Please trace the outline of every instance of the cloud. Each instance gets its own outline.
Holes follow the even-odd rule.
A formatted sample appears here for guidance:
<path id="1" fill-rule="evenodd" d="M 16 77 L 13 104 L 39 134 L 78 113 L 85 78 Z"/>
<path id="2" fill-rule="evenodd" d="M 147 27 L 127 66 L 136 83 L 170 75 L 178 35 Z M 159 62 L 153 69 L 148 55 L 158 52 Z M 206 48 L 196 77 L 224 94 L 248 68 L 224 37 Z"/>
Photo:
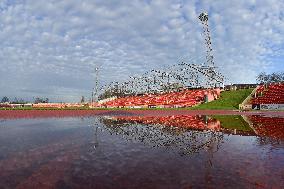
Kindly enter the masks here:
<path id="1" fill-rule="evenodd" d="M 283 64 L 279 63 L 279 57 L 283 57 L 284 37 L 284 2 L 273 0 L 265 0 L 255 1 L 251 0 L 189 1 L 174 0 L 168 1 L 159 0 L 151 1 L 134 0 L 130 1 L 78 0 L 45 0 L 16 0 L 12 1 L 4 0 L 0 4 L 0 86 L 1 90 L 0 95 L 14 96 L 28 98 L 39 95 L 62 101 L 66 100 L 79 101 L 82 95 L 90 96 L 90 92 L 94 85 L 94 65 L 101 65 L 100 80 L 102 84 L 112 81 L 122 81 L 132 75 L 138 75 L 154 68 L 158 69 L 167 65 L 171 65 L 184 61 L 193 60 L 198 63 L 204 61 L 205 51 L 202 28 L 196 17 L 201 11 L 208 10 L 210 16 L 209 21 L 216 65 L 231 82 L 238 83 L 246 82 L 251 83 L 255 82 L 255 75 L 264 70 L 275 71 L 283 68 Z"/>

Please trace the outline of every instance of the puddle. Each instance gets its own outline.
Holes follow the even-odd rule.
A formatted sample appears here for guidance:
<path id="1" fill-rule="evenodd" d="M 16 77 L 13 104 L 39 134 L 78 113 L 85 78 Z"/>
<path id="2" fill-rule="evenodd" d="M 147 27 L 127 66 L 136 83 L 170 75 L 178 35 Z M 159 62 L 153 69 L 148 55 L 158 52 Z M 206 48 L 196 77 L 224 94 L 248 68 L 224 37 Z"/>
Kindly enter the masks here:
<path id="1" fill-rule="evenodd" d="M 284 184 L 284 117 L 267 117 L 256 115 L 243 116 L 239 115 L 229 116 L 216 115 L 206 116 L 183 115 L 165 116 L 131 116 L 112 115 L 108 116 L 85 117 L 22 119 L 14 120 L 10 119 L 0 120 L 0 188 L 135 188 L 283 188 Z"/>

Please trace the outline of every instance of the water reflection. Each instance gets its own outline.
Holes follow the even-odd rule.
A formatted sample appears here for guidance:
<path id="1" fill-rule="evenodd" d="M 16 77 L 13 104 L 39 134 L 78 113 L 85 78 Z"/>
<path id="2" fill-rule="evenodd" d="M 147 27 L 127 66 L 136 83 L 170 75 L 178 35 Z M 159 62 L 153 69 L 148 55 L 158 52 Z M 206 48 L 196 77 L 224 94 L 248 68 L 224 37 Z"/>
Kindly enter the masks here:
<path id="1" fill-rule="evenodd" d="M 103 117 L 98 120 L 106 127 L 103 128 L 111 133 L 109 134 L 122 135 L 124 139 L 138 141 L 152 147 L 164 147 L 167 149 L 178 150 L 178 154 L 184 155 L 198 152 L 203 149 L 214 151 L 217 151 L 223 139 L 223 132 L 217 132 L 221 130 L 220 121 L 211 118 L 207 116 L 169 116 L 165 117 Z M 201 129 L 204 132 L 200 132 Z"/>
<path id="2" fill-rule="evenodd" d="M 125 116 L 40 119 L 26 120 L 5 120 L 0 128 L 0 188 L 220 188 L 284 188 L 284 158 L 283 117 L 267 117 L 251 116 L 247 117 L 235 116 L 193 116 L 183 115 L 181 116 L 149 117 L 129 117 Z"/>
<path id="3" fill-rule="evenodd" d="M 252 116 L 248 116 L 250 126 L 258 136 L 262 137 L 266 137 L 284 140 L 284 118 L 282 117 L 269 117 L 253 115 Z"/>
<path id="4" fill-rule="evenodd" d="M 224 135 L 253 136 L 255 137 L 256 144 L 267 149 L 269 149 L 267 153 L 268 156 L 280 147 L 282 150 L 284 141 L 284 118 L 278 117 L 273 117 L 251 116 L 247 117 L 243 116 L 197 116 L 180 115 L 176 116 L 154 117 L 132 117 L 124 116 L 102 117 L 98 120 L 103 124 L 94 124 L 97 125 L 104 125 L 100 129 L 107 131 L 112 135 L 117 135 L 122 136 L 124 140 L 131 141 L 137 141 L 147 146 L 159 148 L 164 148 L 176 152 L 182 156 L 205 151 L 204 157 L 208 157 L 205 163 L 204 161 L 204 166 L 211 167 L 213 166 L 214 153 L 216 153 L 224 142 Z"/>
<path id="5" fill-rule="evenodd" d="M 166 131 L 161 134 L 168 133 L 174 133 L 179 134 L 194 130 L 203 131 L 218 132 L 229 134 L 245 136 L 251 136 L 268 137 L 281 140 L 284 139 L 284 117 L 268 117 L 257 115 L 244 116 L 234 115 L 219 116 L 221 115 L 212 116 L 196 115 L 195 116 L 189 115 L 176 115 L 174 116 L 169 116 L 159 117 L 151 116 L 153 117 L 137 116 L 105 116 L 100 118 L 100 122 L 105 125 L 114 132 L 116 131 L 121 134 L 128 135 L 133 132 L 138 135 L 143 133 L 143 131 L 138 130 L 140 124 L 144 125 L 145 131 L 150 131 L 142 136 L 143 140 L 147 138 L 148 135 L 151 136 L 153 127 L 156 129 L 160 129 L 160 131 Z"/>

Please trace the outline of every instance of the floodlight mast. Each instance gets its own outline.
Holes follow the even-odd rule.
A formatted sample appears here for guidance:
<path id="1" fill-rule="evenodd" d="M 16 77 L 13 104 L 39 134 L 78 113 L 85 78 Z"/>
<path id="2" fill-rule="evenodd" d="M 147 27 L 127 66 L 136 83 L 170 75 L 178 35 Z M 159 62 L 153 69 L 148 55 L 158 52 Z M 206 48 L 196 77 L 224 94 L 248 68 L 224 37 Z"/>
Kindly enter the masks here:
<path id="1" fill-rule="evenodd" d="M 209 17 L 207 12 L 202 12 L 198 17 L 201 22 L 203 26 L 203 34 L 205 38 L 206 52 L 206 60 L 207 66 L 211 67 L 215 67 L 214 66 L 213 51 L 212 46 L 210 34 L 209 25 L 208 23 Z"/>
<path id="2" fill-rule="evenodd" d="M 99 67 L 95 67 L 95 82 L 94 95 L 94 99 L 96 103 L 98 100 L 98 77 Z"/>
<path id="3" fill-rule="evenodd" d="M 93 103 L 98 101 L 98 77 L 99 67 L 95 67 L 95 86 L 92 90 L 92 95 L 91 102 L 93 106 Z"/>
<path id="4" fill-rule="evenodd" d="M 205 74 L 207 77 L 207 85 L 211 87 L 217 87 L 217 85 L 224 85 L 224 76 L 216 71 L 215 68 L 216 68 L 214 62 L 213 51 L 212 46 L 210 33 L 208 21 L 209 19 L 208 13 L 206 12 L 202 12 L 198 17 L 201 22 L 203 26 L 203 33 L 205 41 L 206 51 L 206 63 L 202 66 L 201 66 L 203 71 L 207 74 Z"/>

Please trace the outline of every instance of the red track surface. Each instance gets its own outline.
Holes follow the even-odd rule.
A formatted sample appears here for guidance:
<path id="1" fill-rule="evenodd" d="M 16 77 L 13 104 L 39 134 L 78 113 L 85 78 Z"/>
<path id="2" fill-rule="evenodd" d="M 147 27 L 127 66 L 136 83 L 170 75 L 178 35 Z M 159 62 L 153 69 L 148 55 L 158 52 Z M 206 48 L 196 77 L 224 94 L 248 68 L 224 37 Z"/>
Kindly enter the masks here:
<path id="1" fill-rule="evenodd" d="M 59 117 L 70 117 L 93 116 L 124 116 L 161 116 L 182 115 L 254 115 L 277 116 L 284 116 L 284 111 L 260 111 L 246 112 L 235 110 L 0 110 L 0 119 L 8 119 L 31 118 L 36 118 Z"/>

